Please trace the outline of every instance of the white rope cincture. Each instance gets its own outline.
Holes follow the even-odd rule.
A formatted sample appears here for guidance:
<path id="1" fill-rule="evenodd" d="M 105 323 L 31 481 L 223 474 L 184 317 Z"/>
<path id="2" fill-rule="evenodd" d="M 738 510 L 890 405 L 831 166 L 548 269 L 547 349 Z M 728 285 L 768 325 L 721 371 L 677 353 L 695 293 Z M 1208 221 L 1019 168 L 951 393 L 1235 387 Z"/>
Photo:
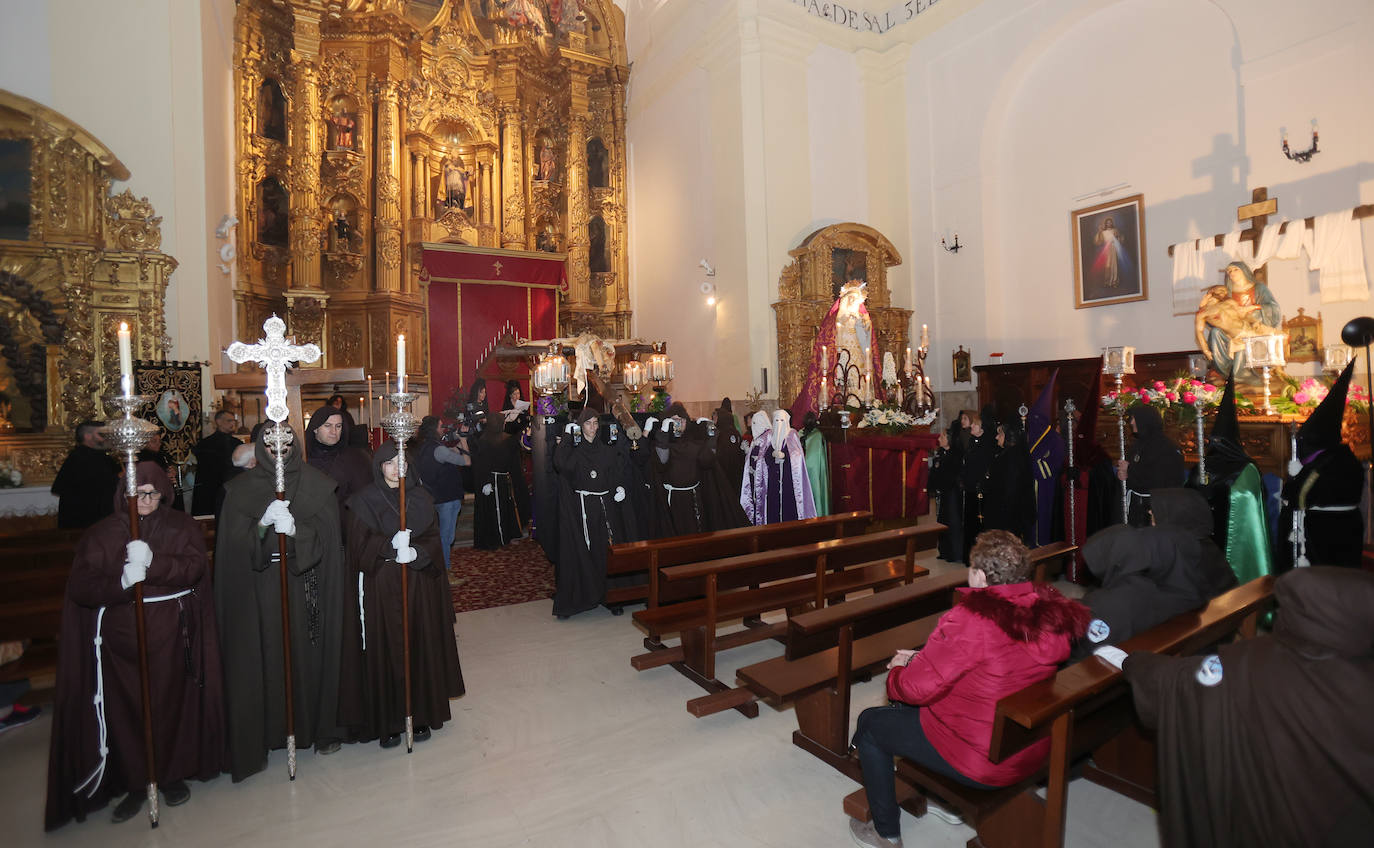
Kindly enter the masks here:
<path id="1" fill-rule="evenodd" d="M 496 515 L 499 536 L 502 547 L 506 543 L 500 508 L 500 498 L 498 484 L 500 482 L 499 477 L 504 477 L 509 478 L 509 472 L 496 471 L 492 471 L 493 478 L 492 483 L 492 494 L 495 503 Z"/>
<path id="2" fill-rule="evenodd" d="M 90 775 L 73 789 L 73 794 L 78 794 L 90 784 L 88 798 L 93 797 L 103 780 L 108 758 L 108 736 L 105 709 L 102 648 L 103 644 L 103 620 L 107 607 L 102 605 L 98 610 L 96 632 L 92 642 L 96 664 L 96 693 L 93 700 L 98 726 L 98 748 L 100 756 L 99 762 Z M 144 605 L 179 598 L 191 593 L 193 589 L 186 589 L 176 593 L 149 598 L 144 598 Z"/>
<path id="3" fill-rule="evenodd" d="M 606 511 L 604 501 L 604 496 L 610 493 L 609 490 L 600 492 L 589 491 L 585 490 L 575 490 L 578 495 L 584 533 L 584 541 L 587 548 L 590 552 L 591 549 L 585 504 L 585 497 L 590 496 L 595 496 L 601 499 L 601 503 L 604 515 Z"/>
<path id="4" fill-rule="evenodd" d="M 367 651 L 364 602 L 365 594 L 363 573 L 359 571 L 358 578 L 358 607 L 359 619 L 363 651 Z"/>

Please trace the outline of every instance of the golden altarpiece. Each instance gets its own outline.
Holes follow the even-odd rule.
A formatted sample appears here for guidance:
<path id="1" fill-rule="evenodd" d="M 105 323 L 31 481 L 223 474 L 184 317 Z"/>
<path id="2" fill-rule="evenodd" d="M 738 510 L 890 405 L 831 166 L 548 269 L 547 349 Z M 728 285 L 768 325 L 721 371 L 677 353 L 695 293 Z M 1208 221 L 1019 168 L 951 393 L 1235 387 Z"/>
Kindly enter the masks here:
<path id="1" fill-rule="evenodd" d="M 820 325 L 846 282 L 856 279 L 867 282 L 867 305 L 878 350 L 892 352 L 900 367 L 903 362 L 902 354 L 909 343 L 910 310 L 892 307 L 886 269 L 901 263 L 901 257 L 890 241 L 875 229 L 858 223 L 838 223 L 815 231 L 788 253 L 794 259 L 782 270 L 779 280 L 779 301 L 773 304 L 776 314 L 780 372 L 779 397 L 781 403 L 788 404 L 800 393 Z"/>
<path id="2" fill-rule="evenodd" d="M 567 256 L 568 289 L 559 310 L 562 333 L 590 330 L 611 337 L 628 336 L 630 317 L 626 242 L 625 55 L 623 14 L 612 0 L 241 0 L 236 13 L 235 58 L 239 238 L 236 328 L 238 338 L 257 338 L 266 315 L 283 311 L 298 342 L 317 342 L 325 352 L 319 367 L 388 371 L 397 332 L 425 340 L 407 349 L 411 375 L 427 375 L 428 325 L 421 245 L 443 243 Z"/>
<path id="3" fill-rule="evenodd" d="M 29 486 L 49 482 L 71 447 L 74 425 L 85 419 L 104 419 L 106 412 L 99 398 L 110 391 L 118 371 L 117 329 L 121 321 L 130 325 L 136 359 L 161 360 L 169 344 L 164 319 L 165 292 L 176 261 L 161 251 L 160 220 L 146 198 L 136 198 L 129 189 L 111 196 L 111 182 L 129 180 L 130 173 L 107 147 L 78 125 L 53 110 L 0 89 L 0 321 L 0 446 L 0 461 L 13 463 Z"/>

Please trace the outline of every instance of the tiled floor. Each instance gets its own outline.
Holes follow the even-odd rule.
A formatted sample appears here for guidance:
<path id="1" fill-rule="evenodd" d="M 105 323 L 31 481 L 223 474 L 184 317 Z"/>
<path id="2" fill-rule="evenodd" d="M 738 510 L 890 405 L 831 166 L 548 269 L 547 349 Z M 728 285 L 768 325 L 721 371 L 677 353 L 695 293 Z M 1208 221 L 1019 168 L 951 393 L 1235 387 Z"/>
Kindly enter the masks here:
<path id="1" fill-rule="evenodd" d="M 469 694 L 453 704 L 455 720 L 412 753 L 353 745 L 326 759 L 304 752 L 294 784 L 286 779 L 284 752 L 274 753 L 270 769 L 236 786 L 226 777 L 195 785 L 188 805 L 163 811 L 162 827 L 152 832 L 142 817 L 114 827 L 105 813 L 45 836 L 42 829 L 49 719 L 0 735 L 0 844 L 7 846 L 353 846 L 486 846 L 704 848 L 708 846 L 840 846 L 852 844 L 840 803 L 856 785 L 790 743 L 793 716 L 764 706 L 754 721 L 732 712 L 696 720 L 683 705 L 701 691 L 668 667 L 637 673 L 629 665 L 642 640 L 629 615 L 614 617 L 601 609 L 561 623 L 553 618 L 547 601 L 462 614 L 458 621 L 459 643 Z M 1149 809 L 1081 780 L 1071 785 L 1068 846 L 1156 846 L 1155 815 Z M 904 838 L 907 846 L 963 846 L 971 830 L 904 816 Z M 761 643 L 722 654 L 721 679 L 731 679 L 735 667 L 775 655 L 776 643 Z M 883 699 L 881 678 L 856 688 L 854 713 Z"/>

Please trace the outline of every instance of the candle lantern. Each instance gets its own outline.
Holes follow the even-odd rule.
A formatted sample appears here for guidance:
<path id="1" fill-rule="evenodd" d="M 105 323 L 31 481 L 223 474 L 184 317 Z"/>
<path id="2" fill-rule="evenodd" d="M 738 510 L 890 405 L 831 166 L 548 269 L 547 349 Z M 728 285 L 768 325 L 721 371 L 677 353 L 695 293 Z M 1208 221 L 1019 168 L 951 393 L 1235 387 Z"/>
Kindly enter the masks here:
<path id="1" fill-rule="evenodd" d="M 1343 344 L 1325 345 L 1323 359 L 1323 371 L 1334 373 L 1342 372 L 1353 356 L 1353 349 Z"/>
<path id="2" fill-rule="evenodd" d="M 1123 375 L 1135 373 L 1134 364 L 1135 347 L 1129 346 L 1116 346 L 1103 348 L 1103 374 L 1114 377 L 1116 386 L 1116 404 L 1118 419 L 1119 458 L 1125 460 L 1125 408 L 1122 392 Z M 1127 523 L 1130 503 L 1129 491 L 1124 480 L 1121 483 L 1123 516 L 1122 523 Z"/>
<path id="3" fill-rule="evenodd" d="M 674 377 L 674 364 L 672 359 L 661 350 L 662 342 L 654 342 L 654 352 L 650 356 L 648 363 L 648 378 L 653 383 L 656 392 L 662 392 L 665 388 L 665 384 L 672 381 Z"/>
<path id="4" fill-rule="evenodd" d="M 1241 337 L 1249 367 L 1261 370 L 1264 382 L 1264 413 L 1269 416 L 1275 413 L 1271 403 L 1270 381 L 1272 368 L 1280 367 L 1286 364 L 1284 348 L 1285 334 L 1266 334 Z"/>

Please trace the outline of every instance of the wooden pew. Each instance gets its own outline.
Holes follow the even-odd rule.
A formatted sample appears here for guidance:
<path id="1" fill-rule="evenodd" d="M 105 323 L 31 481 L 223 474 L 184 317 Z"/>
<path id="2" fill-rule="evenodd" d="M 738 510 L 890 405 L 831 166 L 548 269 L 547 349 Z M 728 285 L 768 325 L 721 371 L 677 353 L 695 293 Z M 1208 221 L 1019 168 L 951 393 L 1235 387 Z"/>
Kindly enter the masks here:
<path id="1" fill-rule="evenodd" d="M 871 512 L 859 511 L 807 519 L 636 542 L 610 545 L 607 557 L 607 577 L 647 574 L 648 583 L 608 588 L 605 604 L 618 614 L 625 604 L 645 602 L 651 607 L 659 605 L 659 569 L 670 566 L 717 559 L 862 534 L 872 520 Z"/>
<path id="2" fill-rule="evenodd" d="M 926 642 L 941 617 L 954 603 L 956 589 L 967 585 L 967 569 L 961 568 L 862 598 L 793 616 L 788 623 L 786 656 L 743 667 L 736 674 L 745 687 L 777 709 L 793 703 L 799 729 L 792 734 L 794 743 L 856 780 L 860 780 L 857 761 L 848 756 L 851 689 L 853 682 L 879 673 L 897 650 L 918 648 Z M 1054 573 L 1075 554 L 1077 547 L 1061 542 L 1035 548 L 1031 553 L 1034 575 Z"/>
<path id="3" fill-rule="evenodd" d="M 694 712 L 705 714 L 732 707 L 753 718 L 758 712 L 750 693 L 738 691 L 715 679 L 715 652 L 770 638 L 780 638 L 786 631 L 786 622 L 749 626 L 743 630 L 718 636 L 720 622 L 755 617 L 777 610 L 800 611 L 810 606 L 823 607 L 828 598 L 842 597 L 847 593 L 910 582 L 927 571 L 914 563 L 916 553 L 933 549 L 944 525 L 935 524 L 921 527 L 916 526 L 661 569 L 662 578 L 675 596 L 694 598 L 637 611 L 633 617 L 648 633 L 645 644 L 649 651 L 631 658 L 634 669 L 644 670 L 670 664 L 717 699 L 694 701 Z M 680 645 L 673 647 L 664 646 L 660 639 L 668 633 L 679 633 Z"/>
<path id="4" fill-rule="evenodd" d="M 998 762 L 1047 737 L 1051 740 L 1049 760 L 1040 773 L 1019 784 L 995 790 L 980 790 L 967 787 L 902 758 L 897 761 L 898 796 L 908 809 L 924 807 L 923 799 L 912 797 L 916 793 L 934 796 L 956 811 L 978 832 L 969 848 L 1005 848 L 1009 846 L 1062 847 L 1065 831 L 1070 763 L 1091 753 L 1095 764 L 1084 775 L 1109 788 L 1150 804 L 1154 799 L 1154 745 L 1137 729 L 1130 689 L 1119 669 L 1091 656 L 998 702 L 990 758 Z M 1235 634 L 1253 637 L 1259 616 L 1271 605 L 1274 578 L 1268 575 L 1224 593 L 1199 610 L 1176 617 L 1121 644 L 1123 650 L 1185 655 L 1206 649 Z M 845 798 L 844 809 L 850 816 L 864 820 L 869 817 L 867 799 L 862 788 Z M 1044 800 L 1035 792 L 1039 783 L 1048 781 L 1048 791 Z"/>

